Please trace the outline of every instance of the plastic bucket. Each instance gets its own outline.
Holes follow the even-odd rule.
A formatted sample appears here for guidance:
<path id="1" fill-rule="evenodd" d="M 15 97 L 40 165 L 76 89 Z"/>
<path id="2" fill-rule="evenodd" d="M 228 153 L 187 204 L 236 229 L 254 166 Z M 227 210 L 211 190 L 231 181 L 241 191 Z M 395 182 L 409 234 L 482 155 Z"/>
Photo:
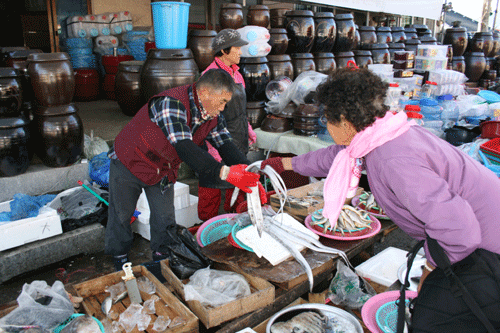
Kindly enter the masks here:
<path id="1" fill-rule="evenodd" d="M 153 21 L 156 47 L 160 49 L 185 49 L 187 46 L 187 42 L 189 14 L 190 3 L 161 1 L 151 3 L 153 16 Z"/>

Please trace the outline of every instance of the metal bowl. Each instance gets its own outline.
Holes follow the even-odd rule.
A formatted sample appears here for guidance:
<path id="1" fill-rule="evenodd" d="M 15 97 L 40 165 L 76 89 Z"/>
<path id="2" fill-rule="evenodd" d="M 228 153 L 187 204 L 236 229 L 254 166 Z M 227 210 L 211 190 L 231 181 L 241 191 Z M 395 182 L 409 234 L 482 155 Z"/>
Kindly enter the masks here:
<path id="1" fill-rule="evenodd" d="M 327 316 L 330 318 L 334 317 L 338 317 L 342 318 L 346 320 L 353 325 L 358 333 L 363 333 L 362 327 L 356 317 L 346 311 L 336 307 L 322 304 L 311 303 L 309 304 L 303 304 L 290 307 L 282 310 L 278 312 L 270 318 L 268 323 L 266 327 L 266 333 L 271 333 L 271 326 L 276 322 L 286 321 L 303 312 L 309 311 L 313 311 L 319 313 L 320 315 Z"/>

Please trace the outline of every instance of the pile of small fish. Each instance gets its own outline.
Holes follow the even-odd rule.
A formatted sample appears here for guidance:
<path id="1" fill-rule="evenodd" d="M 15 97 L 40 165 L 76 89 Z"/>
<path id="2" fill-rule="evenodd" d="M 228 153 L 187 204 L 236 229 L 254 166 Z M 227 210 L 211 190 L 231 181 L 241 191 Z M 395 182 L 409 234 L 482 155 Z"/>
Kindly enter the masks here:
<path id="1" fill-rule="evenodd" d="M 288 194 L 287 198 L 287 202 L 292 203 L 294 203 L 302 206 L 307 207 L 313 206 L 318 204 L 321 203 L 321 198 L 317 196 L 308 195 L 299 198 Z"/>
<path id="2" fill-rule="evenodd" d="M 277 322 L 273 324 L 270 328 L 271 333 L 326 333 L 328 318 L 317 313 L 313 311 L 309 311 L 307 312 L 303 312 L 295 316 L 289 320 L 284 322 Z"/>
<path id="3" fill-rule="evenodd" d="M 371 228 L 370 223 L 372 222 L 367 212 L 360 210 L 349 205 L 344 205 L 341 210 L 338 220 L 332 224 L 331 221 L 322 215 L 322 209 L 316 211 L 311 214 L 312 221 L 310 223 L 311 226 L 315 225 L 319 225 L 323 227 L 323 233 L 326 233 L 328 229 L 331 233 L 340 232 L 343 237 L 346 233 L 350 233 L 361 230 L 365 228 Z"/>
<path id="4" fill-rule="evenodd" d="M 360 194 L 359 198 L 359 202 L 358 206 L 363 205 L 362 209 L 368 211 L 368 212 L 372 212 L 376 211 L 376 213 L 382 215 L 386 215 L 384 210 L 379 206 L 375 199 L 374 195 L 370 192 L 365 191 Z"/>

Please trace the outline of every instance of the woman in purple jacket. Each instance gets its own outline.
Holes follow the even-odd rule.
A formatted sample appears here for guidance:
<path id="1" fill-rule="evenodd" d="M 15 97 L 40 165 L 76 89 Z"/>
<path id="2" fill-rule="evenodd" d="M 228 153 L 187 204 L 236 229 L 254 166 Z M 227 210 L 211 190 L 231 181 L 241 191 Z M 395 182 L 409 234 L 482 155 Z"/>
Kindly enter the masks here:
<path id="1" fill-rule="evenodd" d="M 378 76 L 365 69 L 339 69 L 317 89 L 317 101 L 324 106 L 328 130 L 337 145 L 291 158 L 274 158 L 264 161 L 262 167 L 269 164 L 278 171 L 291 170 L 306 176 L 326 177 L 324 189 L 325 205 L 323 212 L 329 219 L 336 220 L 346 199 L 354 195 L 361 169 L 366 170 L 369 186 L 377 201 L 394 223 L 415 240 L 425 240 L 426 263 L 413 313 L 413 332 L 495 332 L 500 330 L 500 217 L 498 209 L 500 201 L 500 179 L 491 171 L 447 142 L 432 134 L 424 128 L 408 121 L 405 113 L 392 114 L 384 103 L 387 87 Z M 435 240 L 451 264 L 451 270 L 446 268 L 436 250 Z M 460 284 L 468 288 L 469 298 L 465 296 Z M 478 307 L 471 311 L 470 297 Z"/>

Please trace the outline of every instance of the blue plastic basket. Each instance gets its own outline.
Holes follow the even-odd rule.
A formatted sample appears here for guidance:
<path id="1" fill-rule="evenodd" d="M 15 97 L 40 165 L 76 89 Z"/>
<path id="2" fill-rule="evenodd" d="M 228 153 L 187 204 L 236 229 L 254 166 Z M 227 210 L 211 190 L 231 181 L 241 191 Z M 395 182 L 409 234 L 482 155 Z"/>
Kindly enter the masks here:
<path id="1" fill-rule="evenodd" d="M 391 301 L 381 306 L 377 311 L 375 316 L 377 324 L 382 332 L 387 333 L 396 333 L 397 329 L 398 311 L 398 306 L 395 301 Z M 410 305 L 409 304 L 409 300 L 406 300 L 406 306 Z"/>
<path id="2" fill-rule="evenodd" d="M 244 227 L 241 226 L 237 223 L 236 223 L 232 226 L 231 233 L 231 234 L 236 244 L 242 248 L 250 252 L 254 252 L 253 249 L 247 246 L 238 239 L 236 235 L 237 233 L 237 232 L 250 226 L 251 225 L 243 226 Z"/>
<path id="3" fill-rule="evenodd" d="M 153 16 L 153 22 L 155 37 L 155 43 L 157 48 L 162 49 L 185 49 L 187 46 L 187 39 L 190 3 L 161 1 L 151 3 Z"/>

